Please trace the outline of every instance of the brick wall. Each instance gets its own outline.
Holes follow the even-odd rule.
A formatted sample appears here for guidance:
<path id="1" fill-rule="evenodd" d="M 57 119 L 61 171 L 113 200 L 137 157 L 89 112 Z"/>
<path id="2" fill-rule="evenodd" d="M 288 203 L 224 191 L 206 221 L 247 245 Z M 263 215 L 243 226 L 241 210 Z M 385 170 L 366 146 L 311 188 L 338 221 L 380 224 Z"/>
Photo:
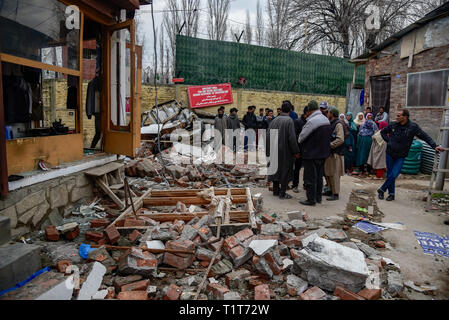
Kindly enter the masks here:
<path id="1" fill-rule="evenodd" d="M 404 108 L 406 103 L 407 81 L 407 74 L 417 72 L 445 69 L 449 69 L 449 60 L 446 56 L 449 50 L 449 45 L 441 47 L 433 48 L 425 51 L 418 54 L 413 57 L 413 64 L 411 68 L 408 68 L 408 58 L 400 59 L 400 54 L 370 60 L 366 63 L 365 86 L 365 105 L 368 105 L 370 93 L 369 90 L 369 80 L 371 76 L 390 75 L 391 77 L 390 108 L 391 118 L 395 119 L 395 113 Z M 438 129 L 441 123 L 443 113 L 441 109 L 435 108 L 421 108 L 413 107 L 409 109 L 411 113 L 411 120 L 416 122 L 430 135 L 435 139 L 438 137 Z"/>

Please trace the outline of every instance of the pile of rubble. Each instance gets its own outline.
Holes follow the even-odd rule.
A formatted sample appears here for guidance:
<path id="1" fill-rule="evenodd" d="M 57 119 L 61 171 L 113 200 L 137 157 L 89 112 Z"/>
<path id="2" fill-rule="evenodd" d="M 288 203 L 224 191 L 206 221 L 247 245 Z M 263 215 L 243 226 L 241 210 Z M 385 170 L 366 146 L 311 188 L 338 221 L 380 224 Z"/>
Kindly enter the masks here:
<path id="1" fill-rule="evenodd" d="M 106 218 L 90 220 L 90 228 L 84 232 L 75 224 L 58 227 L 48 226 L 44 235 L 47 241 L 56 241 L 63 237 L 70 242 L 63 246 L 58 242 L 59 255 L 52 255 L 51 267 L 58 269 L 45 273 L 20 289 L 1 297 L 7 299 L 29 296 L 38 287 L 45 292 L 39 292 L 39 299 L 55 297 L 67 299 L 172 300 L 212 299 L 223 300 L 258 299 L 344 300 L 387 299 L 399 297 L 404 286 L 399 267 L 390 260 L 382 257 L 379 251 L 359 241 L 350 241 L 343 230 L 330 228 L 327 221 L 309 220 L 306 214 L 298 211 L 289 213 L 287 221 L 268 214 L 259 214 L 256 218 L 257 228 L 224 228 L 221 238 L 219 234 L 221 226 L 208 214 L 186 221 L 179 219 L 164 222 L 156 221 L 144 215 L 130 216 L 115 223 Z M 75 283 L 79 274 L 79 288 L 65 285 L 69 279 Z"/>

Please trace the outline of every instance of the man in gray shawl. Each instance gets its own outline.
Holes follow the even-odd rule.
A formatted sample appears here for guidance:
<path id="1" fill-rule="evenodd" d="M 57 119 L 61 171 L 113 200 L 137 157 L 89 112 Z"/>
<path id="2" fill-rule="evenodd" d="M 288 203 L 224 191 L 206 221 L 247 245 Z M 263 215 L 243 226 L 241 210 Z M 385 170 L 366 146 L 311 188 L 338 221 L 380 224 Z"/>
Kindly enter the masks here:
<path id="1" fill-rule="evenodd" d="M 227 128 L 227 117 L 224 113 L 225 109 L 222 105 L 218 110 L 218 113 L 216 117 L 215 116 L 214 126 L 216 130 L 218 130 L 221 134 L 222 144 L 226 143 L 225 142 L 225 131 Z"/>
<path id="2" fill-rule="evenodd" d="M 296 137 L 293 120 L 289 115 L 292 109 L 291 103 L 286 101 L 282 105 L 282 113 L 270 123 L 267 133 L 267 157 L 270 157 L 270 166 L 275 165 L 273 159 L 277 159 L 277 171 L 273 174 L 268 176 L 268 181 L 273 181 L 273 195 L 277 196 L 281 199 L 291 199 L 292 197 L 286 193 L 288 184 L 293 178 L 293 166 L 295 159 L 299 157 L 299 147 L 296 141 Z M 270 141 L 270 131 L 273 138 L 274 136 L 272 130 L 277 130 L 278 139 L 275 141 Z M 271 147 L 273 150 L 269 151 Z"/>

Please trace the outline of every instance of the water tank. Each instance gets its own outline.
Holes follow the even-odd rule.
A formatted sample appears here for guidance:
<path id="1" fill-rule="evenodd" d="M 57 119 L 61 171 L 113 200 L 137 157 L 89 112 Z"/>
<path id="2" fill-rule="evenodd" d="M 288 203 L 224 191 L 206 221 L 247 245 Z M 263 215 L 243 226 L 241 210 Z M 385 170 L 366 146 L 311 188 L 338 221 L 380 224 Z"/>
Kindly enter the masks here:
<path id="1" fill-rule="evenodd" d="M 402 167 L 401 173 L 406 174 L 418 174 L 420 170 L 421 164 L 421 157 L 423 146 L 421 142 L 416 139 L 415 138 L 411 146 L 408 154 L 404 162 L 403 169 Z"/>

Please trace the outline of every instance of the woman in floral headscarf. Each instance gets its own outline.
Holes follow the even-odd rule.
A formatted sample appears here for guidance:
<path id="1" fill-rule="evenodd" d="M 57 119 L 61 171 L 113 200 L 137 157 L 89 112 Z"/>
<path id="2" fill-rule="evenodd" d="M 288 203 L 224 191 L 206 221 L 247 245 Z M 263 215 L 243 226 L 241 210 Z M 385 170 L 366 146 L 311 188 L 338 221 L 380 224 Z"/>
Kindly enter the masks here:
<path id="1" fill-rule="evenodd" d="M 386 153 L 387 143 L 383 139 L 380 133 L 382 129 L 389 125 L 384 120 L 379 123 L 379 130 L 373 135 L 372 140 L 373 141 L 367 163 L 376 171 L 376 177 L 380 179 L 383 178 L 384 173 L 386 169 Z"/>
<path id="2" fill-rule="evenodd" d="M 362 172 L 366 171 L 366 165 L 370 151 L 372 142 L 372 137 L 378 129 L 377 125 L 373 120 L 373 116 L 371 113 L 367 113 L 365 122 L 360 126 L 357 142 L 356 163 L 356 167 L 358 167 L 358 172 L 362 171 Z"/>
<path id="3" fill-rule="evenodd" d="M 352 112 L 346 112 L 346 119 L 348 126 L 349 130 L 349 134 L 345 141 L 345 169 L 346 173 L 351 173 L 354 165 L 355 165 L 356 151 L 356 144 L 358 131 L 357 126 L 354 121 Z"/>
<path id="4" fill-rule="evenodd" d="M 354 122 L 357 127 L 358 130 L 365 121 L 364 115 L 363 112 L 359 112 L 354 120 Z"/>

